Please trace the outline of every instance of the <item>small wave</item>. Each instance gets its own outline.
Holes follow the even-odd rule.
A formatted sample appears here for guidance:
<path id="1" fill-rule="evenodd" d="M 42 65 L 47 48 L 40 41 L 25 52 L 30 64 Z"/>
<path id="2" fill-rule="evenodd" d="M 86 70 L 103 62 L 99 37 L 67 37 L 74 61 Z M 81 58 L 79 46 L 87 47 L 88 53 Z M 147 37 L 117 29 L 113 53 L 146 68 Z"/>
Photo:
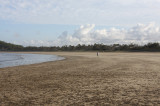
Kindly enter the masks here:
<path id="1" fill-rule="evenodd" d="M 25 59 L 21 56 L 15 55 L 12 56 L 7 58 L 11 58 L 13 59 L 0 60 L 0 62 L 15 61 L 16 60 Z M 8 57 L 6 55 L 3 57 L 2 55 L 1 59 Z"/>

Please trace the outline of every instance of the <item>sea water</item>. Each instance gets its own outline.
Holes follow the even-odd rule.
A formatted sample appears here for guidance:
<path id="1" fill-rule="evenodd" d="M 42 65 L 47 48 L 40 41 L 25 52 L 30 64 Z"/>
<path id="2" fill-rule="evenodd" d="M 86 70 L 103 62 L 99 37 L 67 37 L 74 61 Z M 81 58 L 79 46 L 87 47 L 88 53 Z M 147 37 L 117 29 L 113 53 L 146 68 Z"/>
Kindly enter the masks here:
<path id="1" fill-rule="evenodd" d="M 36 54 L 28 54 L 12 53 L 0 53 L 0 68 L 9 67 L 23 65 L 25 65 L 39 63 L 51 61 L 63 60 L 65 58 L 63 57 L 62 57 L 54 55 L 50 55 Z"/>

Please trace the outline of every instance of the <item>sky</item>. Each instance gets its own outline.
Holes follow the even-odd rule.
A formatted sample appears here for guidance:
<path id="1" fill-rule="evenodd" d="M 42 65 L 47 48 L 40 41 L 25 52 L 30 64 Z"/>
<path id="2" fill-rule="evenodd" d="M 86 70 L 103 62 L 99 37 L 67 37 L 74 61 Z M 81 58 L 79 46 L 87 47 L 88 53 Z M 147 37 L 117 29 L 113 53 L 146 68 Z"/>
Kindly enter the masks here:
<path id="1" fill-rule="evenodd" d="M 89 44 L 100 43 L 109 44 L 113 44 L 117 43 L 124 44 L 133 43 L 144 44 L 150 42 L 160 42 L 160 0 L 0 0 L 0 40 L 8 42 L 22 45 L 27 46 L 59 46 L 66 45 Z"/>

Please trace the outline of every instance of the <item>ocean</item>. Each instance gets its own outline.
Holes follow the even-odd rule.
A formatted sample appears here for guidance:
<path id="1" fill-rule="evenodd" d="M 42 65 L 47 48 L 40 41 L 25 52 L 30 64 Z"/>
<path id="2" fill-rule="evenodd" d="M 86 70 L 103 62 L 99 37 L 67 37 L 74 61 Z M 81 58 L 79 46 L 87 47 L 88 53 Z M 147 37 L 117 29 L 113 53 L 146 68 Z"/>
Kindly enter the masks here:
<path id="1" fill-rule="evenodd" d="M 10 67 L 15 66 L 25 65 L 39 63 L 53 61 L 62 60 L 66 58 L 54 55 L 50 55 L 36 54 L 29 54 L 13 53 L 0 53 L 0 68 Z"/>

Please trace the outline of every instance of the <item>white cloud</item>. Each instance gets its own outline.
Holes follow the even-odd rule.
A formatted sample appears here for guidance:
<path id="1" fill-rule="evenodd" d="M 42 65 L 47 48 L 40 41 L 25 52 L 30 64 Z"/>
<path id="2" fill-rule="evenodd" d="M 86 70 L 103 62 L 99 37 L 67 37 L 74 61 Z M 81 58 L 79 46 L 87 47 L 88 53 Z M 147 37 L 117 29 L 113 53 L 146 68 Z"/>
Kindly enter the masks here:
<path id="1" fill-rule="evenodd" d="M 152 21 L 160 22 L 159 16 L 160 17 L 159 11 L 160 9 L 160 4 L 159 0 L 0 0 L 0 19 L 8 20 L 20 23 L 27 23 L 48 24 L 81 24 L 94 23 L 97 25 L 109 25 L 113 26 L 118 25 L 124 26 L 122 25 L 133 25 L 136 23 L 140 22 L 144 23 Z"/>
<path id="2" fill-rule="evenodd" d="M 156 26 L 154 23 L 150 23 L 147 25 L 141 24 L 137 24 L 137 25 L 127 30 L 125 29 L 120 29 L 112 28 L 110 29 L 94 30 L 94 25 L 90 25 L 82 26 L 71 35 L 66 34 L 68 33 L 63 33 L 58 39 L 58 40 L 57 44 L 66 45 L 64 44 L 69 45 L 86 44 L 92 44 L 97 43 L 110 44 L 121 43 L 119 44 L 130 43 L 134 43 L 143 44 L 149 42 L 159 42 L 160 40 L 160 27 Z"/>
<path id="3" fill-rule="evenodd" d="M 73 34 L 68 34 L 67 31 L 63 32 L 55 41 L 52 41 L 34 40 L 21 43 L 20 44 L 34 46 L 32 45 L 41 46 L 57 46 L 68 45 L 87 44 L 101 43 L 106 44 L 117 44 L 115 43 L 124 44 L 134 43 L 139 44 L 145 44 L 149 42 L 160 42 L 160 27 L 156 26 L 156 24 L 154 23 L 150 23 L 146 25 L 144 24 L 138 24 L 135 26 L 129 29 L 119 29 L 115 28 L 96 30 L 94 29 L 95 25 L 94 24 L 92 25 L 89 24 L 80 26 L 80 28 L 75 30 Z"/>
<path id="4" fill-rule="evenodd" d="M 51 41 L 39 40 L 25 40 L 23 41 L 16 41 L 12 42 L 12 43 L 25 46 L 39 46 L 37 47 L 42 46 L 54 46 L 55 45 L 55 41 Z"/>

